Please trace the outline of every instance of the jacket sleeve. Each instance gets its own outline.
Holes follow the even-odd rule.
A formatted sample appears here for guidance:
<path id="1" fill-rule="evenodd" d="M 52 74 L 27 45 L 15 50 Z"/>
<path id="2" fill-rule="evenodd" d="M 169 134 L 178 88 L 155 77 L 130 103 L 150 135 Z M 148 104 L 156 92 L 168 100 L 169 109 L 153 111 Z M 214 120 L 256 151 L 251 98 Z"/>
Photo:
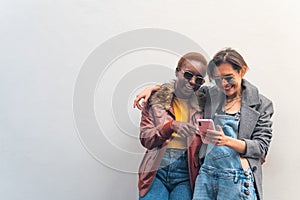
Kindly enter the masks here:
<path id="1" fill-rule="evenodd" d="M 140 125 L 140 140 L 142 145 L 146 148 L 150 150 L 156 147 L 161 147 L 171 136 L 173 132 L 172 128 L 171 127 L 173 120 L 173 118 L 169 115 L 168 114 L 166 110 L 164 109 L 159 105 L 154 105 L 150 107 L 148 103 L 144 108 L 142 112 L 142 115 Z"/>
<path id="2" fill-rule="evenodd" d="M 272 137 L 272 124 L 271 118 L 274 112 L 272 102 L 266 98 L 262 96 L 261 97 L 261 103 L 257 108 L 257 110 L 260 114 L 253 132 L 252 135 L 253 136 L 249 139 L 243 139 L 246 143 L 246 150 L 243 156 L 244 157 L 261 158 L 266 156 L 269 148 Z"/>

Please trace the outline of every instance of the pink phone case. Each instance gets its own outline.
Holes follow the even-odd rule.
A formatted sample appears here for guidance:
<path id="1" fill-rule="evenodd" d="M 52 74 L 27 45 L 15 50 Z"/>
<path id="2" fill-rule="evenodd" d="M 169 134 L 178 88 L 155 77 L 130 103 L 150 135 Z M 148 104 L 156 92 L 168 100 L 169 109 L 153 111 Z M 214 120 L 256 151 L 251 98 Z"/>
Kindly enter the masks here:
<path id="1" fill-rule="evenodd" d="M 214 130 L 215 130 L 215 128 L 214 123 L 212 119 L 198 119 L 197 122 L 198 120 L 199 130 L 202 132 L 207 132 L 207 129 Z M 204 137 L 200 134 L 202 140 L 204 144 L 215 144 L 210 141 L 205 138 L 207 137 Z"/>
<path id="2" fill-rule="evenodd" d="M 198 119 L 197 122 L 198 120 L 199 129 L 200 131 L 205 132 L 208 130 L 206 129 L 215 130 L 214 123 L 212 119 Z"/>

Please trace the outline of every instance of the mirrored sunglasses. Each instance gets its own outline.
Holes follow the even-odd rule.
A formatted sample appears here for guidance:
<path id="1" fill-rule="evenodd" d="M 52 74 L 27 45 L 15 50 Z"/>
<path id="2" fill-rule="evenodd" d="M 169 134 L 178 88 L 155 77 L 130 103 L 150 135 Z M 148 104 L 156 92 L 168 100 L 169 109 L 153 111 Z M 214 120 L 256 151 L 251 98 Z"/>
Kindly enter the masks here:
<path id="1" fill-rule="evenodd" d="M 222 84 L 222 80 L 224 79 L 227 83 L 232 85 L 233 84 L 235 83 L 235 79 L 234 76 L 225 76 L 223 77 L 215 77 L 213 78 L 215 82 L 215 83 L 219 85 Z"/>

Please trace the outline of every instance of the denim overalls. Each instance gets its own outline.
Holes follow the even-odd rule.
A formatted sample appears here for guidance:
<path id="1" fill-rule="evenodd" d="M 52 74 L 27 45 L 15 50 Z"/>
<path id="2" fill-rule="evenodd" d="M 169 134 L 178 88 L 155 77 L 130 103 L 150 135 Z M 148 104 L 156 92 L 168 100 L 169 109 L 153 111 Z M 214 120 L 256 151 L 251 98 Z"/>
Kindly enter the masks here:
<path id="1" fill-rule="evenodd" d="M 239 153 L 229 147 L 223 146 L 216 146 L 212 144 L 208 144 L 204 162 L 197 177 L 193 200 L 238 200 L 242 199 L 249 200 L 255 200 L 257 199 L 254 187 L 254 178 L 251 169 L 245 170 L 242 167 Z M 225 135 L 235 138 L 237 138 L 238 127 L 240 119 L 240 114 L 239 112 L 234 115 L 222 114 L 215 114 L 214 121 L 215 125 L 220 125 L 222 128 Z"/>

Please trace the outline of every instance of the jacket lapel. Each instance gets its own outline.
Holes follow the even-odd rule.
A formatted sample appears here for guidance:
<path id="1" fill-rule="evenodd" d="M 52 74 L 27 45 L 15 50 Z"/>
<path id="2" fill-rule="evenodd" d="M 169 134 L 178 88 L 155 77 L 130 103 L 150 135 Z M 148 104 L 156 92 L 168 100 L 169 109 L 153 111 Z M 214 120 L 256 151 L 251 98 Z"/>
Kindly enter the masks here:
<path id="1" fill-rule="evenodd" d="M 259 113 L 255 110 L 247 105 L 242 105 L 241 110 L 241 115 L 239 129 L 238 134 L 238 138 L 240 139 L 244 138 L 245 139 L 250 139 L 250 137 L 256 125 L 256 123 L 259 117 Z"/>
<path id="2" fill-rule="evenodd" d="M 251 135 L 253 132 L 259 117 L 259 112 L 255 110 L 256 105 L 260 104 L 259 103 L 259 96 L 258 89 L 252 85 L 247 81 L 243 79 L 242 84 L 243 88 L 242 97 L 241 116 L 239 128 L 238 137 L 240 139 L 244 138 L 246 139 L 250 139 Z"/>
<path id="3" fill-rule="evenodd" d="M 208 98 L 206 102 L 206 105 L 204 110 L 205 116 L 203 117 L 212 119 L 213 118 L 215 113 L 217 109 L 220 104 L 220 103 L 224 102 L 225 98 L 225 96 L 216 86 L 210 89 L 209 94 L 207 97 Z"/>

